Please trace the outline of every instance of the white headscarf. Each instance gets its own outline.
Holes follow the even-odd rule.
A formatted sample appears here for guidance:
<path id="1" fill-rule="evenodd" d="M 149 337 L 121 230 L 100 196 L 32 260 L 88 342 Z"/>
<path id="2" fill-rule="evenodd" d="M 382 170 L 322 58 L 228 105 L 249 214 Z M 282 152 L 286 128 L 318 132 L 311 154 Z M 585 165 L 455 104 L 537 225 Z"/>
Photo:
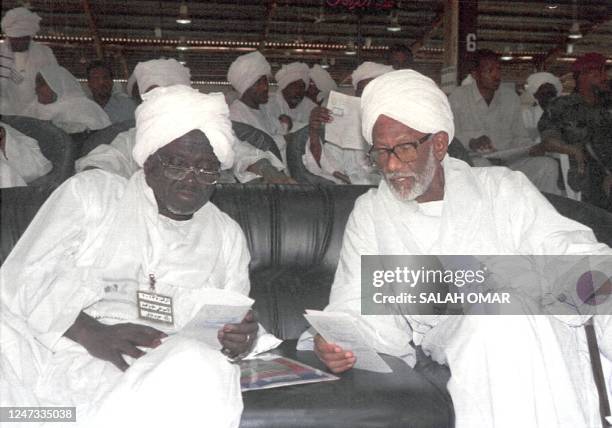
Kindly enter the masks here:
<path id="1" fill-rule="evenodd" d="M 294 62 L 289 64 L 283 65 L 280 70 L 276 73 L 275 78 L 278 84 L 279 90 L 281 91 L 287 87 L 290 84 L 296 81 L 300 80 L 304 81 L 306 87 L 309 83 L 310 79 L 310 71 L 308 67 L 305 63 L 298 62 Z"/>
<path id="2" fill-rule="evenodd" d="M 53 64 L 42 67 L 39 71 L 47 84 L 53 91 L 58 96 L 58 100 L 80 97 L 85 97 L 85 94 L 80 83 L 77 80 L 67 69 L 56 64 Z"/>
<path id="3" fill-rule="evenodd" d="M 369 144 L 372 144 L 372 129 L 379 116 L 383 114 L 411 128 L 423 133 L 446 132 L 450 142 L 454 136 L 454 128 L 453 115 L 447 97 L 438 87 L 433 80 L 413 70 L 398 70 L 383 75 L 370 82 L 366 87 L 361 98 L 362 122 L 362 134 Z"/>
<path id="4" fill-rule="evenodd" d="M 356 90 L 359 82 L 366 79 L 370 79 L 375 78 L 389 72 L 393 71 L 392 66 L 366 61 L 354 70 L 351 76 L 352 78 L 352 84 L 355 90 Z"/>
<path id="5" fill-rule="evenodd" d="M 30 11 L 24 7 L 19 7 L 8 11 L 2 19 L 0 25 L 3 32 L 9 37 L 22 37 L 35 35 L 40 29 L 39 24 L 41 20 L 40 16 Z"/>
<path id="6" fill-rule="evenodd" d="M 535 94 L 541 85 L 546 83 L 550 83 L 554 86 L 557 91 L 557 96 L 561 95 L 563 88 L 560 79 L 550 73 L 546 72 L 538 72 L 530 75 L 527 79 L 526 83 L 525 88 L 531 95 Z"/>
<path id="7" fill-rule="evenodd" d="M 271 69 L 270 65 L 264 56 L 258 51 L 254 51 L 240 56 L 233 61 L 228 70 L 227 79 L 234 88 L 240 95 L 240 96 L 252 86 L 263 76 L 271 77 Z"/>
<path id="8" fill-rule="evenodd" d="M 139 62 L 136 66 L 133 73 L 135 77 L 141 95 L 152 86 L 158 86 L 163 87 L 175 85 L 182 85 L 191 86 L 191 77 L 189 68 L 184 66 L 174 59 L 156 59 L 143 62 Z"/>
<path id="9" fill-rule="evenodd" d="M 133 152 L 133 158 L 141 167 L 151 154 L 178 138 L 197 128 L 205 133 L 217 157 L 221 163 L 221 169 L 231 168 L 234 159 L 233 142 L 235 138 L 229 117 L 229 110 L 222 93 L 216 93 L 204 94 L 190 87 L 182 85 L 155 88 L 143 95 L 143 102 L 136 110 L 136 140 Z"/>
<path id="10" fill-rule="evenodd" d="M 337 90 L 337 85 L 336 83 L 328 72 L 318 64 L 314 64 L 310 70 L 310 78 L 318 88 L 320 92 L 317 96 L 317 101 L 321 101 L 325 99 L 332 90 Z"/>

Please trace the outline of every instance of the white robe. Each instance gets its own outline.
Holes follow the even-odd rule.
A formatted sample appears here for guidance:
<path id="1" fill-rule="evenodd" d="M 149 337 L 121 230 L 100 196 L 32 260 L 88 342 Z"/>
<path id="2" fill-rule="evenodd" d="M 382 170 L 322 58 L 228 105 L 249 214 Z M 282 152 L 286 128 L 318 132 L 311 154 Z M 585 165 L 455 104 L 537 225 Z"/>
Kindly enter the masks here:
<path id="1" fill-rule="evenodd" d="M 230 120 L 240 122 L 254 127 L 264 132 L 272 137 L 278 148 L 281 155 L 282 159 L 278 159 L 274 154 L 268 151 L 262 151 L 245 142 L 237 140 L 234 146 L 236 154 L 233 168 L 234 174 L 238 181 L 242 183 L 250 181 L 259 177 L 257 174 L 247 171 L 250 166 L 262 159 L 266 159 L 270 162 L 272 166 L 279 170 L 287 170 L 286 151 L 286 142 L 283 136 L 279 133 L 281 128 L 280 123 L 271 119 L 267 112 L 266 107 L 262 106 L 257 110 L 249 107 L 238 99 L 233 102 L 230 107 Z"/>
<path id="2" fill-rule="evenodd" d="M 248 265 L 250 259 L 244 236 L 239 226 L 210 202 L 198 211 L 190 221 L 179 222 L 159 215 L 152 190 L 145 184 L 143 172 L 137 173 L 128 181 L 110 173 L 96 170 L 82 173 L 67 181 L 48 199 L 0 269 L 2 305 L 1 319 L 0 399 L 3 405 L 76 405 L 80 421 L 90 426 L 122 426 L 126 419 L 138 426 L 158 426 L 159 422 L 182 426 L 198 426 L 204 423 L 219 427 L 238 426 L 242 409 L 238 367 L 229 363 L 218 350 L 174 334 L 198 311 L 212 289 L 223 289 L 247 295 L 249 290 Z M 137 289 L 148 289 L 148 273 L 156 274 L 158 293 L 174 298 L 175 327 L 154 326 L 171 334 L 164 343 L 135 361 L 124 374 L 110 363 L 93 357 L 80 345 L 62 336 L 82 310 L 108 324 L 126 322 L 147 323 L 137 318 L 135 295 Z"/>
<path id="3" fill-rule="evenodd" d="M 35 100 L 22 112 L 23 116 L 33 117 L 42 120 L 50 121 L 56 126 L 70 134 L 82 132 L 88 130 L 95 130 L 102 129 L 112 124 L 105 111 L 97 104 L 83 95 L 79 97 L 62 98 L 50 104 L 44 105 Z"/>
<path id="4" fill-rule="evenodd" d="M 133 158 L 132 153 L 135 143 L 136 128 L 132 128 L 124 132 L 120 132 L 110 144 L 102 144 L 96 147 L 87 154 L 75 162 L 75 168 L 76 172 L 80 172 L 89 167 L 97 168 L 117 174 L 125 178 L 129 178 L 140 168 Z"/>
<path id="5" fill-rule="evenodd" d="M 11 50 L 7 41 L 0 43 L 0 78 L 9 89 L 13 96 L 14 104 L 11 112 L 3 112 L 3 114 L 20 114 L 36 98 L 35 91 L 35 79 L 37 71 L 44 66 L 57 63 L 55 56 L 50 48 L 35 41 L 31 41 L 25 58 L 24 67 L 18 67 L 15 60 L 15 55 Z M 5 96 L 4 90 L 1 97 Z"/>
<path id="6" fill-rule="evenodd" d="M 0 122 L 0 126 L 4 127 L 6 134 L 5 153 L 0 153 L 0 188 L 23 186 L 27 183 L 48 173 L 53 167 L 52 163 L 43 156 L 36 140 L 21 133 L 15 129 L 4 123 Z"/>
<path id="7" fill-rule="evenodd" d="M 544 112 L 540 105 L 536 103 L 529 105 L 522 105 L 522 114 L 523 122 L 528 133 L 531 139 L 539 144 L 541 142 L 541 138 L 538 129 L 538 123 Z"/>
<path id="8" fill-rule="evenodd" d="M 288 132 L 294 132 L 308 125 L 310 119 L 310 115 L 313 108 L 318 107 L 315 103 L 307 97 L 304 97 L 302 101 L 294 108 L 290 108 L 280 90 L 271 95 L 270 100 L 268 103 L 268 112 L 273 118 L 277 118 L 281 115 L 288 115 L 292 120 L 292 127 Z"/>
<path id="9" fill-rule="evenodd" d="M 448 388 L 453 400 L 457 427 L 557 427 L 598 426 L 598 404 L 583 329 L 563 322 L 562 318 L 549 316 L 401 316 L 361 315 L 361 289 L 360 256 L 368 254 L 595 254 L 612 255 L 610 248 L 597 242 L 591 230 L 585 226 L 559 215 L 554 209 L 523 175 L 504 168 L 470 168 L 467 164 L 447 156 L 443 163 L 445 178 L 445 197 L 437 215 L 425 219 L 419 204 L 398 202 L 384 182 L 358 199 L 346 227 L 342 250 L 327 310 L 351 313 L 358 318 L 367 341 L 379 351 L 402 358 L 412 366 L 415 362 L 415 352 L 409 341 L 420 344 L 433 359 L 450 367 L 451 377 Z M 612 316 L 596 316 L 596 330 L 610 385 L 612 387 L 610 364 L 612 360 Z"/>

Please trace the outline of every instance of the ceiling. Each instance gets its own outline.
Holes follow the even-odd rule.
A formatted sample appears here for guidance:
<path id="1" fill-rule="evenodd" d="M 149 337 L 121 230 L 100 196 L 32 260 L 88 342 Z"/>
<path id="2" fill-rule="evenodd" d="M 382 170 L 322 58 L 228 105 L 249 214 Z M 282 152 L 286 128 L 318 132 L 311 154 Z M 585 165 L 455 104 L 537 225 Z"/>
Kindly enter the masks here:
<path id="1" fill-rule="evenodd" d="M 116 77 L 125 78 L 137 62 L 162 56 L 185 59 L 195 81 L 224 82 L 228 66 L 237 55 L 261 47 L 273 66 L 273 72 L 282 64 L 297 60 L 311 63 L 326 61 L 330 64 L 330 71 L 336 80 L 345 81 L 350 72 L 363 60 L 381 61 L 389 44 L 404 43 L 414 46 L 417 70 L 439 79 L 444 47 L 442 18 L 445 1 L 370 0 L 371 7 L 364 13 L 358 14 L 342 6 L 331 7 L 333 3 L 364 3 L 368 0 L 254 0 L 188 1 L 80 0 L 31 0 L 26 3 L 43 18 L 38 39 L 52 47 L 60 63 L 79 77 L 84 77 L 87 62 L 97 56 L 92 35 L 97 34 L 102 43 L 105 55 L 113 59 Z M 548 59 L 548 70 L 560 74 L 566 73 L 573 58 L 583 52 L 598 51 L 612 59 L 612 0 L 518 1 L 491 1 L 479 0 L 477 22 L 478 47 L 510 52 L 514 58 L 504 65 L 505 79 L 518 81 L 534 70 L 534 60 Z M 571 26 L 576 20 L 584 37 L 573 43 L 573 53 L 569 54 L 566 47 Z M 185 26 L 176 22 L 181 4 L 187 5 L 191 23 Z M 396 16 L 402 31 L 388 32 L 390 16 Z M 22 5 L 24 1 L 4 0 L 2 4 L 3 11 Z M 357 47 L 357 55 L 346 55 L 347 49 L 354 43 Z M 180 52 L 176 49 L 179 44 L 185 44 L 189 50 Z M 374 8 L 385 4 L 394 6 L 390 9 L 381 10 Z"/>

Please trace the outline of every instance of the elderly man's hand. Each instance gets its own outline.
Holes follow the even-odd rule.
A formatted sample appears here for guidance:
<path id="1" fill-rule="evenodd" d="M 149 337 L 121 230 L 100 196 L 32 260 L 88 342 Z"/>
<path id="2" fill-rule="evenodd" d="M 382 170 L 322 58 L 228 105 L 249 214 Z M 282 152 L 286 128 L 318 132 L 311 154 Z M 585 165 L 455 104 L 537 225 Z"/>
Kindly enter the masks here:
<path id="1" fill-rule="evenodd" d="M 318 333 L 314 338 L 315 347 L 314 350 L 316 354 L 323 363 L 334 373 L 341 373 L 350 369 L 354 366 L 356 359 L 352 352 L 343 350 L 342 348 L 334 344 L 326 342 Z"/>
<path id="2" fill-rule="evenodd" d="M 219 341 L 223 347 L 222 352 L 229 357 L 233 358 L 245 354 L 250 351 L 256 339 L 258 330 L 258 324 L 255 315 L 251 309 L 244 318 L 240 324 L 226 324 L 219 330 L 218 335 Z"/>
<path id="3" fill-rule="evenodd" d="M 321 127 L 323 123 L 329 123 L 333 121 L 333 117 L 330 110 L 324 107 L 316 107 L 311 110 L 309 121 L 309 129 L 312 131 L 318 131 Z"/>
<path id="4" fill-rule="evenodd" d="M 485 135 L 483 135 L 477 138 L 469 140 L 469 148 L 474 151 L 479 152 L 489 152 L 495 150 L 495 149 L 489 137 Z"/>
<path id="5" fill-rule="evenodd" d="M 65 336 L 82 345 L 92 356 L 112 363 L 123 372 L 130 366 L 124 361 L 123 354 L 128 355 L 137 359 L 146 353 L 137 347 L 155 348 L 161 344 L 161 339 L 167 337 L 165 333 L 154 328 L 138 324 L 126 323 L 111 325 L 103 324 L 82 312 L 74 323 L 66 332 Z"/>

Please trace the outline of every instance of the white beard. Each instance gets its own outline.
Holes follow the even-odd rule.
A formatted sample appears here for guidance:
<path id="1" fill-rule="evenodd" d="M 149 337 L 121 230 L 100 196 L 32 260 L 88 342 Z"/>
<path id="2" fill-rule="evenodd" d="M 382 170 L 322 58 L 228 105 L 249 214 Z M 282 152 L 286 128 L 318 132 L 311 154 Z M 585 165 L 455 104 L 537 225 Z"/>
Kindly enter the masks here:
<path id="1" fill-rule="evenodd" d="M 399 200 L 403 202 L 409 202 L 413 201 L 427 191 L 431 184 L 435 175 L 436 167 L 435 158 L 433 154 L 433 145 L 429 150 L 427 161 L 424 170 L 420 173 L 403 173 L 399 172 L 395 173 L 384 174 L 384 177 L 393 195 Z M 393 178 L 398 178 L 400 177 L 414 177 L 414 185 L 407 192 L 396 189 L 391 180 Z"/>

